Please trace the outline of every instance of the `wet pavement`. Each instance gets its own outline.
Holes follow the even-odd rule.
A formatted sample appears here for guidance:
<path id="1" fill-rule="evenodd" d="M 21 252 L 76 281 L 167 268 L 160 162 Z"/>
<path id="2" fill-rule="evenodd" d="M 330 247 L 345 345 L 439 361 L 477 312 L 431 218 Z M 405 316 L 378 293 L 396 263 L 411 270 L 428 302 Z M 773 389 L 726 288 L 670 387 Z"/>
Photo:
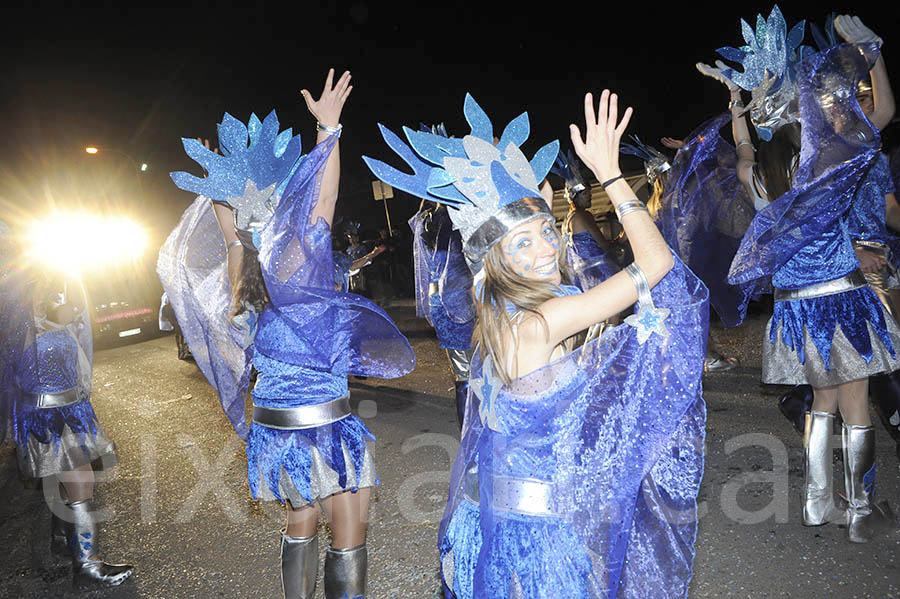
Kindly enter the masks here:
<path id="1" fill-rule="evenodd" d="M 243 444 L 230 427 L 212 390 L 193 363 L 177 360 L 174 338 L 168 336 L 96 352 L 93 405 L 103 426 L 117 445 L 119 463 L 96 488 L 97 506 L 110 510 L 101 527 L 101 552 L 108 560 L 127 560 L 136 565 L 135 575 L 120 588 L 84 593 L 71 591 L 71 566 L 53 559 L 49 551 L 49 517 L 41 490 L 22 486 L 11 445 L 0 446 L 0 542 L 4 548 L 0 569 L 0 597 L 279 598 L 279 549 L 283 507 L 250 499 Z M 701 494 L 701 512 L 691 598 L 795 597 L 900 597 L 900 534 L 894 532 L 866 545 L 850 545 L 841 526 L 806 528 L 800 525 L 801 440 L 775 406 L 781 388 L 760 385 L 760 351 L 765 315 L 754 315 L 739 329 L 713 331 L 714 342 L 724 353 L 741 358 L 738 368 L 705 377 L 705 397 L 709 408 L 706 469 Z M 373 496 L 369 537 L 369 597 L 441 598 L 435 541 L 452 460 L 458 445 L 450 368 L 427 324 L 416 318 L 409 302 L 392 307 L 389 311 L 409 337 L 417 356 L 417 370 L 400 380 L 351 379 L 351 403 L 379 440 L 370 445 L 382 483 Z M 878 495 L 900 509 L 900 470 L 892 442 L 877 423 Z M 320 552 L 327 547 L 327 526 L 320 525 Z M 836 488 L 842 489 L 839 458 L 835 462 Z"/>

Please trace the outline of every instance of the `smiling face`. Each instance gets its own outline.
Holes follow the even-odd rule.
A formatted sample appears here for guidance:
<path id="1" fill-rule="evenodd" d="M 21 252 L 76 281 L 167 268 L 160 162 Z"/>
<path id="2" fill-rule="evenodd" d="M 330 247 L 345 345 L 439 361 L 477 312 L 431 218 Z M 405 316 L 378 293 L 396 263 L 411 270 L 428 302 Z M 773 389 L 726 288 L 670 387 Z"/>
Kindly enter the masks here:
<path id="1" fill-rule="evenodd" d="M 558 285 L 561 281 L 558 260 L 560 244 L 558 235 L 552 223 L 542 218 L 537 218 L 528 222 L 518 225 L 503 237 L 499 244 L 505 262 L 516 274 L 524 278 L 545 281 Z"/>

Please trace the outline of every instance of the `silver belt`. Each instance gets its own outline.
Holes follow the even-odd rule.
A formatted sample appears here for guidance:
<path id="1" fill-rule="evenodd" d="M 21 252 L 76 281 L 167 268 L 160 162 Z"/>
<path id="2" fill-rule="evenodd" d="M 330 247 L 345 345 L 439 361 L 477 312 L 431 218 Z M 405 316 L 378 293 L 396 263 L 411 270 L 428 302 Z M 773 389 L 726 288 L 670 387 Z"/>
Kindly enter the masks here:
<path id="1" fill-rule="evenodd" d="M 503 476 L 492 476 L 492 493 L 491 504 L 493 509 L 529 515 L 552 516 L 559 516 L 554 504 L 553 484 L 547 482 L 531 479 L 526 479 Z"/>
<path id="2" fill-rule="evenodd" d="M 46 393 L 36 394 L 35 408 L 40 409 L 58 408 L 80 402 L 76 387 L 71 388 L 60 392 L 52 393 Z"/>
<path id="3" fill-rule="evenodd" d="M 270 428 L 284 430 L 308 429 L 329 424 L 341 420 L 351 413 L 348 395 L 319 404 L 286 408 L 272 408 L 253 405 L 253 422 Z"/>
<path id="4" fill-rule="evenodd" d="M 783 301 L 805 299 L 826 296 L 853 290 L 866 286 L 867 282 L 863 273 L 858 269 L 838 279 L 816 284 L 797 289 L 774 289 L 774 296 L 775 301 Z"/>

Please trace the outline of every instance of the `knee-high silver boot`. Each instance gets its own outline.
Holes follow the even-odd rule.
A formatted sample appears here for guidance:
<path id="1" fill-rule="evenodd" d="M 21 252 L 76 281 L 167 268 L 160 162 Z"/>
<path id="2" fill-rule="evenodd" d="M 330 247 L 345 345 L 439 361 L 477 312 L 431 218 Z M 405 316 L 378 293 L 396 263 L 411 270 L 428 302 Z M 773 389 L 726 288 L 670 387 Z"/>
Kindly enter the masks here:
<path id="1" fill-rule="evenodd" d="M 804 455 L 804 470 L 805 478 L 803 496 L 804 502 L 802 514 L 802 523 L 806 526 L 816 526 L 841 520 L 845 517 L 843 511 L 835 505 L 832 482 L 833 478 L 833 457 L 832 442 L 834 413 L 812 410 L 807 415 Z"/>
<path id="2" fill-rule="evenodd" d="M 364 599 L 366 593 L 367 547 L 363 544 L 349 549 L 339 549 L 329 548 L 326 554 L 324 570 L 325 599 Z"/>
<path id="3" fill-rule="evenodd" d="M 848 539 L 856 543 L 865 543 L 877 534 L 879 528 L 889 527 L 893 523 L 894 518 L 889 506 L 876 504 L 874 496 L 876 472 L 875 463 L 874 426 L 850 425 L 844 423 L 842 432 L 845 482 L 849 505 L 847 513 Z"/>
<path id="4" fill-rule="evenodd" d="M 79 589 L 99 587 L 118 586 L 133 573 L 133 566 L 125 564 L 107 564 L 98 555 L 97 527 L 92 515 L 89 499 L 65 504 L 70 510 L 71 522 L 64 522 L 68 547 L 71 552 L 73 567 L 73 582 L 75 587 Z"/>
<path id="5" fill-rule="evenodd" d="M 313 599 L 315 594 L 318 568 L 318 539 L 316 534 L 306 537 L 293 537 L 283 533 L 281 547 L 282 586 L 285 599 Z"/>

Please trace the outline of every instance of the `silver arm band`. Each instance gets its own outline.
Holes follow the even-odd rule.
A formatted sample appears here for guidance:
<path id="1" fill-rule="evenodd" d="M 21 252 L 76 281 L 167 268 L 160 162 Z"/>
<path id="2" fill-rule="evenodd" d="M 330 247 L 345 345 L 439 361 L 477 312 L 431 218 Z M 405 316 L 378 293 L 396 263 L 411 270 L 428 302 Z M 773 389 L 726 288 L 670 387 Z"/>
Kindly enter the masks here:
<path id="1" fill-rule="evenodd" d="M 642 210 L 646 212 L 647 210 L 646 206 L 638 200 L 630 200 L 620 204 L 615 207 L 615 212 L 620 222 L 624 216 L 632 212 Z"/>
<path id="2" fill-rule="evenodd" d="M 237 246 L 242 246 L 242 242 L 239 240 L 235 240 L 227 244 L 227 250 L 229 250 Z"/>
<path id="3" fill-rule="evenodd" d="M 645 275 L 640 267 L 635 263 L 630 263 L 624 270 L 630 277 L 637 291 L 639 304 L 652 306 L 652 300 L 650 292 L 650 285 Z"/>
<path id="4" fill-rule="evenodd" d="M 337 127 L 333 127 L 317 122 L 317 130 L 321 132 L 325 133 L 329 135 L 336 135 L 340 136 L 342 130 L 342 126 L 340 123 Z"/>

